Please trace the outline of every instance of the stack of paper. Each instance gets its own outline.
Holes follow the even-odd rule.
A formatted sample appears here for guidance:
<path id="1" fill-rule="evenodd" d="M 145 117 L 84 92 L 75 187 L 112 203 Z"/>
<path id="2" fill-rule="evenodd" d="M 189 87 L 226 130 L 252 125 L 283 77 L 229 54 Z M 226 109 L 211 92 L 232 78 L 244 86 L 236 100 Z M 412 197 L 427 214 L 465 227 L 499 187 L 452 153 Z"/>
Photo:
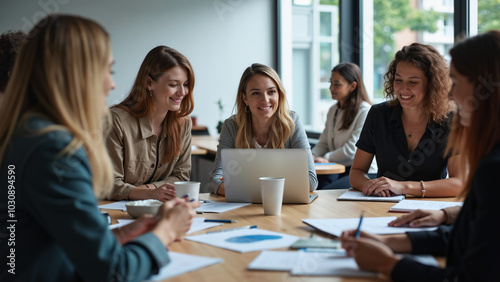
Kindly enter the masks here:
<path id="1" fill-rule="evenodd" d="M 211 202 L 206 202 L 202 203 L 200 207 L 196 209 L 196 211 L 201 212 L 221 213 L 227 211 L 240 208 L 249 205 L 251 205 L 251 203 L 235 203 L 223 202 L 219 202 L 209 201 Z"/>
<path id="2" fill-rule="evenodd" d="M 367 232 L 375 234 L 398 234 L 416 231 L 426 231 L 435 230 L 436 227 L 417 228 L 403 227 L 392 227 L 388 226 L 389 222 L 396 219 L 396 217 L 364 217 L 361 228 L 361 230 Z M 341 219 L 302 219 L 303 222 L 327 233 L 340 237 L 343 231 L 356 229 L 359 223 L 359 218 L 343 218 Z"/>
<path id="3" fill-rule="evenodd" d="M 398 203 L 389 209 L 390 212 L 411 212 L 418 209 L 438 210 L 449 207 L 456 206 L 462 206 L 464 202 L 456 202 L 434 201 L 412 200 L 403 200 Z"/>
<path id="4" fill-rule="evenodd" d="M 291 252 L 281 251 L 263 251 L 248 265 L 248 269 L 253 270 L 284 271 L 289 271 L 293 275 L 324 276 L 357 277 L 376 277 L 378 273 L 360 270 L 355 261 L 352 257 L 346 257 L 344 253 L 336 251 L 329 253 L 304 252 L 304 251 Z M 409 256 L 412 258 L 424 264 L 438 266 L 437 261 L 431 256 Z"/>
<path id="5" fill-rule="evenodd" d="M 405 197 L 404 195 L 400 195 L 388 197 L 374 196 L 364 196 L 361 191 L 349 190 L 342 194 L 339 198 L 338 196 L 337 200 L 342 201 L 342 200 L 351 201 L 367 201 L 388 202 L 398 202 L 404 199 Z"/>

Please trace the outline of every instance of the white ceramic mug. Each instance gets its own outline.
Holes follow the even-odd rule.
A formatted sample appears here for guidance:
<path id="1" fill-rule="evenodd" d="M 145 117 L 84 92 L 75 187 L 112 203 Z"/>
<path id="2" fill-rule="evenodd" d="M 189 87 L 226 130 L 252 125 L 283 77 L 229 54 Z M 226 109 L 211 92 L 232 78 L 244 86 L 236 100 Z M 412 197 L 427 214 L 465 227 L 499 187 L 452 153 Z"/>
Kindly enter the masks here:
<path id="1" fill-rule="evenodd" d="M 200 182 L 192 181 L 177 181 L 179 182 L 174 182 L 175 191 L 176 193 L 176 197 L 182 197 L 188 194 L 189 200 L 195 199 L 194 200 L 198 201 L 200 188 Z"/>

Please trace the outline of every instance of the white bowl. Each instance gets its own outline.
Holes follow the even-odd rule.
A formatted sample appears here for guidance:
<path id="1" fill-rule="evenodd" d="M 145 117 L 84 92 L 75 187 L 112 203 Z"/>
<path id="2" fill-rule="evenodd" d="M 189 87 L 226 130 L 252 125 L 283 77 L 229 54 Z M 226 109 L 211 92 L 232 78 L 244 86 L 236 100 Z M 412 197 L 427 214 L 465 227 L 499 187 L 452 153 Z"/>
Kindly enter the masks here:
<path id="1" fill-rule="evenodd" d="M 126 207 L 128 214 L 134 218 L 137 218 L 145 214 L 152 214 L 154 215 L 158 213 L 158 211 L 159 207 L 163 204 L 161 201 L 152 199 L 147 199 L 149 200 L 142 200 L 126 203 Z"/>

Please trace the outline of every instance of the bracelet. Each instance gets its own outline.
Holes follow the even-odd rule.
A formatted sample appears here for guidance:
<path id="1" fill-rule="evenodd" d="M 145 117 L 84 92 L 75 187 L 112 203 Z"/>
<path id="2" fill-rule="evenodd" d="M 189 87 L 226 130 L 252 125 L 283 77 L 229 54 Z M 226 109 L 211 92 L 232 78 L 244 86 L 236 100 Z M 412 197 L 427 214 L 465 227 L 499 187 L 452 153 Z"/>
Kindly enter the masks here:
<path id="1" fill-rule="evenodd" d="M 426 192 L 424 183 L 421 179 L 420 184 L 421 182 L 421 188 L 422 196 L 420 197 L 424 198 L 425 196 L 425 192 Z"/>

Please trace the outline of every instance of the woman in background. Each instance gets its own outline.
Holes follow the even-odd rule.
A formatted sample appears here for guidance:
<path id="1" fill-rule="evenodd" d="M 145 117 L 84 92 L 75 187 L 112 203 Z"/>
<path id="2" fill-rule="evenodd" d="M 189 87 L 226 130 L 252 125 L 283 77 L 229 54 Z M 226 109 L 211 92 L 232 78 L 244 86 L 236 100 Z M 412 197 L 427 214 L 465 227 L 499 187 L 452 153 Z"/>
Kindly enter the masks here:
<path id="1" fill-rule="evenodd" d="M 236 103 L 237 113 L 224 121 L 220 137 L 211 180 L 209 184 L 211 193 L 225 196 L 221 157 L 221 150 L 225 148 L 302 148 L 308 151 L 309 159 L 308 163 L 309 173 L 310 191 L 314 191 L 317 187 L 317 181 L 314 164 L 310 150 L 308 139 L 297 114 L 289 110 L 283 86 L 277 73 L 270 67 L 255 63 L 246 69 L 241 78 L 237 92 Z"/>
<path id="2" fill-rule="evenodd" d="M 105 30 L 95 22 L 76 16 L 52 15 L 43 19 L 31 30 L 26 43 L 22 46 L 6 92 L 4 103 L 0 107 L 3 116 L 0 120 L 0 162 L 1 170 L 0 194 L 6 196 L 0 203 L 0 238 L 15 238 L 14 242 L 1 239 L 0 248 L 2 269 L 0 281 L 141 281 L 153 274 L 169 262 L 167 246 L 176 240 L 180 240 L 189 229 L 197 202 L 187 203 L 180 198 L 166 203 L 160 208 L 158 217 L 136 222 L 133 229 L 126 228 L 121 230 L 127 234 L 117 234 L 118 240 L 109 229 L 107 219 L 98 212 L 97 200 L 108 195 L 112 187 L 112 168 L 103 140 L 103 122 L 108 112 L 105 98 L 115 86 L 111 73 L 113 62 L 109 37 Z"/>
<path id="3" fill-rule="evenodd" d="M 459 151 L 462 156 L 459 167 L 466 177 L 461 195 L 466 197 L 462 208 L 453 226 L 440 226 L 436 231 L 422 232 L 411 232 L 399 235 L 379 236 L 361 232 L 361 238 L 353 237 L 356 231 L 349 231 L 342 233 L 342 245 L 356 261 L 361 269 L 383 273 L 395 281 L 496 281 L 500 276 L 500 269 L 498 265 L 498 255 L 500 251 L 500 229 L 494 226 L 500 216 L 500 210 L 497 206 L 500 193 L 497 174 L 500 169 L 500 98 L 500 31 L 491 31 L 460 42 L 450 50 L 451 60 L 450 76 L 452 80 L 452 87 L 449 97 L 456 102 L 458 109 L 446 151 L 455 154 Z M 392 252 L 421 254 L 446 255 L 446 267 L 442 268 L 434 266 L 424 265 L 410 258 L 402 258 Z M 488 137 L 484 138 L 484 132 L 488 132 Z"/>
<path id="4" fill-rule="evenodd" d="M 6 88 L 14 66 L 15 60 L 17 56 L 18 50 L 26 38 L 26 34 L 22 31 L 10 31 L 0 35 L 0 104 L 2 99 Z"/>
<path id="5" fill-rule="evenodd" d="M 186 181 L 190 180 L 191 160 L 191 132 L 192 124 L 189 115 L 194 108 L 193 91 L 195 80 L 191 65 L 185 56 L 173 49 L 165 46 L 157 46 L 147 54 L 141 65 L 135 81 L 129 94 L 121 103 L 111 108 L 111 112 L 113 121 L 112 130 L 107 140 L 107 147 L 113 164 L 115 177 L 113 193 L 110 198 L 114 200 L 131 200 L 154 199 L 165 201 L 175 197 L 174 182 L 179 181 Z"/>
<path id="6" fill-rule="evenodd" d="M 318 176 L 318 189 L 336 189 L 349 188 L 349 173 L 354 157 L 356 149 L 355 145 L 359 137 L 365 120 L 371 105 L 362 78 L 361 72 L 358 66 L 352 63 L 343 63 L 334 67 L 331 74 L 330 83 L 330 90 L 333 100 L 339 101 L 331 107 L 328 112 L 324 130 L 319 139 L 319 141 L 312 149 L 313 158 L 315 163 L 339 163 L 346 166 L 346 170 L 343 174 L 321 175 Z M 376 162 L 372 162 L 368 172 L 369 178 L 375 178 L 377 170 Z"/>
<path id="7" fill-rule="evenodd" d="M 418 197 L 452 197 L 459 193 L 462 183 L 458 169 L 459 155 L 444 155 L 447 138 L 450 130 L 451 108 L 447 95 L 449 88 L 448 68 L 444 59 L 433 46 L 414 43 L 397 52 L 385 76 L 384 91 L 389 101 L 374 106 L 370 109 L 357 145 L 357 149 L 350 174 L 350 182 L 353 188 L 362 191 L 364 195 L 373 195 L 386 196 L 406 194 Z M 378 168 L 377 178 L 371 180 L 366 174 L 375 155 Z"/>

